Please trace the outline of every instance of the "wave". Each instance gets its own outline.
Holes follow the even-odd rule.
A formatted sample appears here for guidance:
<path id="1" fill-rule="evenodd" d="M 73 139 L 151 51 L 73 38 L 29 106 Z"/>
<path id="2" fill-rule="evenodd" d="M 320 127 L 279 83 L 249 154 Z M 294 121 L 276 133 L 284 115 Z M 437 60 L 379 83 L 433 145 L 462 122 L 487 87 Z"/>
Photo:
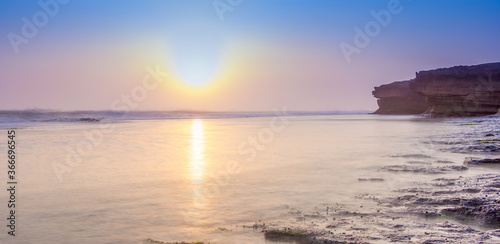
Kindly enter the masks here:
<path id="1" fill-rule="evenodd" d="M 73 111 L 67 112 L 47 110 L 11 110 L 9 111 L 0 111 L 0 123 L 12 123 L 35 122 L 98 122 L 104 119 L 110 119 L 119 115 L 120 114 L 115 112 L 109 111 Z"/>
<path id="2" fill-rule="evenodd" d="M 223 112 L 201 111 L 129 111 L 65 111 L 40 110 L 8 110 L 4 111 L 0 111 L 0 123 L 15 123 L 44 122 L 71 122 L 94 123 L 104 121 L 133 120 L 146 120 L 169 119 L 213 118 L 228 118 L 251 117 L 264 117 L 283 116 L 275 112 Z M 360 112 L 287 112 L 284 116 L 327 115 L 356 114 L 365 114 Z"/>

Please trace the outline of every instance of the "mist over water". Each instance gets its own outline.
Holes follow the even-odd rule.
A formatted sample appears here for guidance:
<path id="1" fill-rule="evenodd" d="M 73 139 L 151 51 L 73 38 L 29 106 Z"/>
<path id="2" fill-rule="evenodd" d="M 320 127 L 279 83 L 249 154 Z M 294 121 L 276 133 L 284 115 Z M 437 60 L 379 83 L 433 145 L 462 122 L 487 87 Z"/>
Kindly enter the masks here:
<path id="1" fill-rule="evenodd" d="M 397 189 L 411 186 L 416 181 L 433 180 L 437 175 L 416 170 L 412 172 L 394 170 L 406 166 L 439 167 L 443 165 L 458 166 L 469 156 L 485 157 L 498 152 L 487 152 L 468 143 L 468 137 L 496 129 L 492 125 L 498 124 L 498 117 L 454 119 L 430 119 L 412 116 L 338 115 L 319 116 L 261 117 L 203 118 L 78 121 L 84 124 L 67 121 L 25 122 L 27 126 L 17 129 L 19 177 L 19 211 L 17 243 L 59 243 L 63 240 L 68 243 L 139 243 L 148 238 L 160 241 L 203 241 L 215 243 L 265 243 L 262 233 L 241 226 L 261 222 L 292 222 L 291 212 L 313 213 L 323 208 L 324 204 L 369 205 L 374 203 L 355 197 L 364 193 L 390 195 Z M 489 170 L 476 168 L 465 171 L 450 171 L 447 176 L 475 175 Z M 15 123 L 4 120 L 1 128 L 18 127 Z M 63 173 L 53 165 L 69 164 Z M 112 130 L 103 129 L 103 124 L 112 125 Z M 2 150 L 6 148 L 6 142 L 1 143 Z"/>
<path id="2" fill-rule="evenodd" d="M 290 116 L 305 115 L 335 115 L 358 114 L 366 114 L 366 112 L 303 112 L 299 111 L 287 112 L 285 106 L 282 111 L 260 112 L 257 111 L 253 112 L 248 111 L 244 112 L 237 111 L 229 112 L 200 111 L 192 110 L 166 111 L 118 111 L 114 110 L 110 111 L 103 110 L 99 111 L 69 111 L 47 110 L 33 109 L 35 110 L 6 110 L 0 111 L 0 128 L 6 128 L 14 123 L 21 124 L 28 127 L 36 125 L 31 123 L 66 122 L 99 122 L 101 121 L 108 122 L 128 120 L 154 120 L 177 119 L 212 118 L 229 118 L 252 117 Z"/>

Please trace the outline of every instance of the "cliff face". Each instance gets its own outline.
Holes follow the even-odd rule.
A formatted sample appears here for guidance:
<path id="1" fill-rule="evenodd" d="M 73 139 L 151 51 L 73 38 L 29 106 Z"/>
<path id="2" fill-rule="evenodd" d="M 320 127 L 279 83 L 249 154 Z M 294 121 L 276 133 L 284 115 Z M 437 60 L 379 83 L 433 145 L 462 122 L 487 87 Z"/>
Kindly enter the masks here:
<path id="1" fill-rule="evenodd" d="M 500 62 L 498 63 L 493 63 L 470 66 L 458 66 L 417 72 L 415 79 L 407 81 L 396 82 L 374 88 L 373 94 L 378 100 L 379 109 L 374 113 L 381 114 L 417 114 L 424 113 L 429 116 L 436 117 L 457 117 L 490 115 L 500 113 Z"/>
<path id="2" fill-rule="evenodd" d="M 441 117 L 477 116 L 494 114 L 498 112 L 500 108 L 500 63 L 491 63 L 472 66 L 461 66 L 418 72 L 415 79 L 410 83 L 410 89 L 426 97 L 429 108 L 426 113 L 432 116 Z"/>
<path id="3" fill-rule="evenodd" d="M 379 107 L 375 114 L 420 114 L 425 112 L 428 107 L 425 101 L 425 97 L 422 96 L 410 89 L 411 79 L 406 81 L 401 81 L 395 82 L 377 87 L 375 89 L 372 93 L 374 97 L 378 98 L 377 102 Z"/>

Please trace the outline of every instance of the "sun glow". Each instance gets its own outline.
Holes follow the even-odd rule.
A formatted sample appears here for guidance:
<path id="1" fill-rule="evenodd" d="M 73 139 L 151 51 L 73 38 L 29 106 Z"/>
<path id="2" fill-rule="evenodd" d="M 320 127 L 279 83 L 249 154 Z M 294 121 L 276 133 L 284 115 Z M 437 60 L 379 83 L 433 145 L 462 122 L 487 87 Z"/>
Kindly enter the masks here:
<path id="1" fill-rule="evenodd" d="M 163 84 L 164 89 L 172 96 L 178 97 L 182 101 L 185 106 L 202 107 L 209 101 L 213 101 L 217 98 L 227 95 L 238 83 L 245 74 L 244 70 L 245 64 L 244 56 L 240 56 L 233 48 L 226 48 L 226 51 L 220 53 L 204 54 L 201 51 L 197 53 L 183 52 L 176 50 L 166 50 L 170 53 L 167 59 L 162 60 L 164 68 L 169 74 L 169 81 Z M 184 57 L 180 56 L 181 53 L 188 54 Z"/>
<path id="2" fill-rule="evenodd" d="M 197 56 L 199 57 L 184 58 L 188 60 L 178 63 L 177 71 L 180 77 L 186 85 L 196 88 L 201 88 L 206 86 L 213 82 L 217 72 L 217 68 L 215 64 L 209 58 L 203 57 Z"/>
<path id="3" fill-rule="evenodd" d="M 169 44 L 169 51 L 168 55 L 171 59 L 173 71 L 182 83 L 193 88 L 200 88 L 205 87 L 214 81 L 220 71 L 220 67 L 225 48 L 222 44 L 223 42 L 213 33 L 207 30 L 203 30 L 201 31 L 186 31 L 183 34 L 172 39 Z"/>

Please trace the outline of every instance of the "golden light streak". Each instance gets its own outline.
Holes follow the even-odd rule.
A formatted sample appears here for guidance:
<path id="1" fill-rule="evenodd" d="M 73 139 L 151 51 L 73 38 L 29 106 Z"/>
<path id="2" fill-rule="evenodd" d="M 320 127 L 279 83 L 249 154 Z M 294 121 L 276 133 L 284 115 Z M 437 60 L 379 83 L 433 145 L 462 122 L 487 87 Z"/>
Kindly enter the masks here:
<path id="1" fill-rule="evenodd" d="M 203 182 L 205 168 L 204 167 L 204 157 L 205 145 L 203 131 L 203 125 L 201 119 L 195 119 L 192 124 L 191 143 L 191 148 L 190 155 L 191 160 L 190 164 L 191 172 L 191 176 L 194 183 L 198 184 Z"/>

